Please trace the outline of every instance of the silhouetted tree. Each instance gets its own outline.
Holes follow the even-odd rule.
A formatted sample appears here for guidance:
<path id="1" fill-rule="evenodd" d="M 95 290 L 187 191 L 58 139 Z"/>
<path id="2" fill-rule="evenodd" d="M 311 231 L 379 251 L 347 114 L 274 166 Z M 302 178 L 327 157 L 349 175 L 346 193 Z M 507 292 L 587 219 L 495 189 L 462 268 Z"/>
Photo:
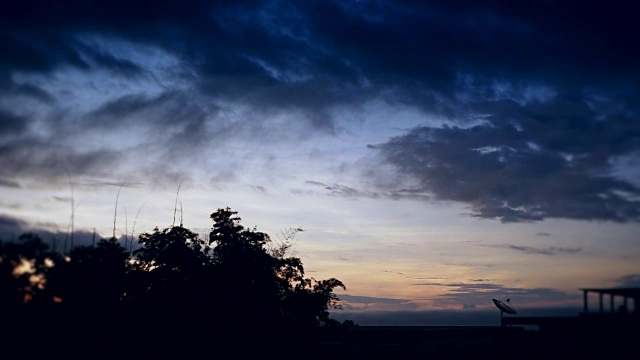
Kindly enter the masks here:
<path id="1" fill-rule="evenodd" d="M 338 298 L 332 291 L 338 287 L 345 288 L 344 284 L 335 278 L 319 282 L 312 278 L 305 278 L 303 265 L 298 257 L 287 256 L 288 243 L 270 250 L 268 246 L 272 240 L 267 234 L 251 229 L 245 229 L 240 223 L 240 219 L 235 211 L 225 208 L 210 214 L 214 224 L 209 238 L 213 247 L 213 258 L 222 277 L 219 281 L 223 295 L 232 311 L 227 315 L 249 323 L 264 323 L 275 322 L 292 326 L 335 325 L 330 319 L 328 311 L 329 307 L 338 307 Z"/>
<path id="2" fill-rule="evenodd" d="M 124 284 L 129 270 L 127 264 L 128 254 L 125 248 L 113 239 L 100 239 L 95 246 L 77 246 L 72 249 L 67 260 L 58 265 L 53 275 L 49 280 L 51 286 L 57 289 L 62 303 L 68 306 L 90 308 L 101 308 L 103 312 L 107 308 L 113 308 L 120 305 L 125 291 Z"/>
<path id="3" fill-rule="evenodd" d="M 156 227 L 152 233 L 144 233 L 139 236 L 140 248 L 134 251 L 135 259 L 132 263 L 131 271 L 127 282 L 126 301 L 142 311 L 159 311 L 155 316 L 170 317 L 185 317 L 188 312 L 193 313 L 202 311 L 212 296 L 212 291 L 214 286 L 212 273 L 213 265 L 208 245 L 195 233 L 181 226 L 175 226 L 161 230 Z"/>
<path id="4" fill-rule="evenodd" d="M 59 295 L 53 287 L 49 286 L 48 282 L 55 270 L 55 265 L 65 262 L 61 255 L 49 251 L 49 247 L 37 234 L 25 233 L 19 237 L 17 242 L 0 242 L 0 303 L 3 307 L 11 305 L 31 303 L 52 303 L 59 300 Z"/>
<path id="5" fill-rule="evenodd" d="M 29 310 L 14 314 L 31 314 L 24 326 L 26 332 L 37 324 L 65 324 L 78 330 L 67 334 L 95 344 L 110 342 L 111 349 L 120 349 L 113 340 L 113 329 L 121 329 L 125 334 L 132 325 L 145 357 L 160 355 L 173 344 L 191 344 L 197 340 L 189 329 L 210 328 L 217 346 L 234 343 L 239 340 L 252 344 L 286 340 L 290 347 L 312 345 L 311 330 L 319 325 L 340 325 L 329 317 L 329 309 L 341 307 L 333 289 L 346 287 L 342 282 L 334 278 L 319 281 L 306 277 L 301 259 L 287 254 L 292 244 L 288 240 L 276 245 L 266 233 L 242 227 L 236 211 L 224 207 L 211 214 L 213 223 L 208 242 L 200 239 L 199 235 L 181 225 L 138 235 L 139 247 L 130 259 L 128 251 L 113 238 L 100 240 L 96 246 L 76 246 L 67 257 L 51 251 L 37 235 L 25 234 L 15 243 L 0 243 L 0 305 L 28 304 Z M 33 312 L 33 304 L 44 304 L 57 307 L 54 312 Z M 290 236 L 303 229 L 291 229 Z M 125 344 L 127 337 L 123 336 L 120 345 Z M 49 338 L 60 340 L 55 334 Z"/>

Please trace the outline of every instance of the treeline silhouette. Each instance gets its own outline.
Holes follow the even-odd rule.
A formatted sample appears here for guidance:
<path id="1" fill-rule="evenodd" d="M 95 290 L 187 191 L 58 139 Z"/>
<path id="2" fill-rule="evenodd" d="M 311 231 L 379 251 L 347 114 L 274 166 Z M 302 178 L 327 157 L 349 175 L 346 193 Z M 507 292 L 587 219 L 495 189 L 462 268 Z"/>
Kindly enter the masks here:
<path id="1" fill-rule="evenodd" d="M 12 349 L 32 355 L 59 353 L 64 356 L 121 355 L 132 357 L 164 356 L 169 354 L 196 355 L 207 349 L 230 351 L 235 354 L 258 351 L 263 355 L 278 353 L 280 357 L 295 349 L 313 349 L 313 330 L 319 326 L 341 326 L 354 325 L 351 321 L 340 323 L 330 317 L 329 308 L 340 308 L 339 299 L 333 290 L 346 287 L 342 282 L 334 278 L 319 280 L 306 277 L 301 258 L 289 255 L 293 237 L 300 229 L 292 229 L 277 243 L 264 233 L 243 227 L 236 212 L 227 207 L 211 213 L 213 224 L 208 241 L 181 225 L 160 229 L 138 235 L 139 247 L 131 253 L 114 238 L 99 240 L 95 245 L 74 247 L 67 255 L 53 251 L 37 234 L 25 233 L 15 242 L 0 241 L 0 308 L 2 312 L 3 354 Z"/>

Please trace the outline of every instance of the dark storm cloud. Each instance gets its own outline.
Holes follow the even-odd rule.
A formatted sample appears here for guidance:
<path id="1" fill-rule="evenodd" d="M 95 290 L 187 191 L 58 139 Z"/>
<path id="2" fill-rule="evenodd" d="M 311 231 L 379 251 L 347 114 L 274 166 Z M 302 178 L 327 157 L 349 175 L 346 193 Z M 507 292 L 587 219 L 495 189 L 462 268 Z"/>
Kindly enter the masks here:
<path id="1" fill-rule="evenodd" d="M 43 103 L 51 105 L 55 104 L 56 98 L 51 93 L 36 85 L 29 83 L 22 83 L 18 84 L 7 79 L 0 79 L 0 95 L 7 97 L 22 97 L 36 99 Z"/>
<path id="2" fill-rule="evenodd" d="M 627 14 L 607 9 L 600 14 L 587 6 L 576 9 L 551 4 L 538 7 L 490 8 L 481 2 L 464 7 L 462 13 L 485 14 L 478 19 L 493 25 L 487 30 L 478 29 L 477 37 L 495 40 L 484 50 L 473 51 L 474 36 L 466 37 L 470 50 L 458 70 L 470 74 L 450 83 L 460 96 L 450 96 L 444 87 L 437 87 L 445 102 L 463 110 L 449 114 L 465 126 L 419 127 L 378 147 L 385 162 L 393 164 L 402 172 L 416 178 L 436 199 L 469 203 L 473 216 L 496 219 L 506 222 L 540 220 L 553 217 L 586 220 L 639 221 L 640 205 L 633 198 L 640 195 L 640 189 L 635 185 L 611 175 L 611 162 L 617 157 L 632 153 L 640 148 L 640 123 L 638 119 L 638 71 L 628 59 L 638 59 L 638 48 L 630 49 L 626 46 L 634 41 L 627 31 L 633 22 Z M 581 22 L 586 19 L 593 21 L 594 27 L 586 27 Z M 467 22 L 453 31 L 461 31 L 473 22 Z M 509 34 L 501 33 L 508 29 L 515 30 Z"/>
<path id="3" fill-rule="evenodd" d="M 50 181 L 60 178 L 66 181 L 69 174 L 81 174 L 102 173 L 107 169 L 115 170 L 118 166 L 116 162 L 119 158 L 117 152 L 102 149 L 93 151 L 79 152 L 72 147 L 54 144 L 37 139 L 21 139 L 0 145 L 0 160 L 2 160 L 2 168 L 0 168 L 0 174 L 7 176 L 45 177 Z"/>
<path id="4" fill-rule="evenodd" d="M 548 217 L 593 220 L 640 221 L 640 205 L 632 197 L 640 195 L 640 188 L 611 174 L 610 162 L 615 158 L 636 150 L 640 147 L 640 123 L 632 116 L 619 115 L 602 119 L 585 105 L 575 104 L 573 109 L 554 109 L 557 104 L 524 106 L 512 104 L 488 117 L 488 122 L 470 127 L 445 126 L 440 128 L 419 127 L 380 146 L 381 153 L 385 160 L 397 166 L 401 171 L 418 179 L 427 191 L 431 191 L 437 199 L 458 201 L 470 204 L 474 216 L 499 219 L 504 222 L 541 220 Z M 514 107 L 523 109 L 514 112 L 507 108 Z"/>
<path id="5" fill-rule="evenodd" d="M 85 69 L 104 67 L 141 71 L 139 66 L 88 43 L 79 43 L 76 35 L 94 34 L 124 39 L 136 43 L 157 46 L 178 56 L 194 68 L 204 89 L 234 97 L 240 94 L 261 99 L 270 106 L 313 108 L 376 93 L 376 88 L 397 88 L 402 97 L 419 104 L 457 108 L 450 97 L 457 91 L 455 80 L 462 72 L 488 83 L 496 79 L 534 80 L 539 81 L 570 78 L 573 83 L 588 75 L 595 82 L 607 79 L 628 81 L 626 70 L 633 69 L 640 51 L 630 45 L 633 19 L 622 7 L 595 7 L 586 4 L 579 9 L 561 4 L 519 3 L 516 8 L 492 2 L 336 1 L 270 1 L 212 2 L 188 0 L 177 2 L 104 2 L 52 4 L 48 2 L 27 1 L 9 5 L 4 11 L 0 25 L 6 31 L 3 40 L 8 50 L 2 64 L 5 74 L 17 69 L 44 72 L 65 65 Z"/>
<path id="6" fill-rule="evenodd" d="M 0 137 L 7 136 L 18 136 L 26 130 L 28 121 L 26 117 L 17 115 L 11 112 L 0 109 Z"/>
<path id="7" fill-rule="evenodd" d="M 143 130 L 151 132 L 156 137 L 164 133 L 172 133 L 176 130 L 191 136 L 192 142 L 197 136 L 205 135 L 202 128 L 208 115 L 214 115 L 217 108 L 211 105 L 207 106 L 190 98 L 190 94 L 177 91 L 167 91 L 157 95 L 137 94 L 123 95 L 105 103 L 95 110 L 85 116 L 93 121 L 88 126 L 96 127 L 101 130 L 115 127 L 128 128 L 134 127 L 138 121 L 144 124 Z"/>
<path id="8" fill-rule="evenodd" d="M 5 12 L 0 26 L 8 31 L 3 41 L 8 49 L 8 55 L 0 66 L 0 72 L 8 78 L 16 71 L 45 73 L 68 66 L 85 71 L 108 69 L 119 75 L 129 75 L 143 72 L 142 65 L 112 54 L 96 41 L 78 40 L 83 37 L 94 36 L 127 40 L 133 45 L 147 45 L 159 48 L 183 61 L 183 66 L 193 70 L 185 73 L 186 79 L 198 89 L 213 97 L 234 100 L 240 98 L 258 108 L 295 109 L 305 112 L 308 121 L 317 128 L 333 132 L 333 121 L 325 110 L 327 104 L 344 103 L 346 98 L 361 97 L 362 91 L 349 91 L 345 75 L 353 73 L 342 62 L 341 55 L 315 44 L 317 40 L 307 27 L 310 8 L 299 9 L 300 4 L 283 2 L 203 2 L 197 1 L 175 2 L 146 3 L 100 2 L 89 5 L 36 3 L 14 4 Z"/>
<path id="9" fill-rule="evenodd" d="M 0 16 L 0 45 L 4 46 L 0 66 L 0 92 L 25 95 L 49 104 L 53 113 L 65 114 L 69 111 L 44 83 L 33 83 L 28 75 L 48 76 L 71 68 L 88 75 L 100 70 L 122 81 L 134 83 L 143 77 L 163 89 L 158 96 L 140 91 L 102 99 L 93 113 L 75 115 L 83 121 L 76 132 L 143 123 L 177 131 L 155 133 L 176 151 L 188 150 L 211 135 L 206 126 L 218 104 L 237 103 L 254 111 L 245 122 L 260 123 L 273 114 L 288 113 L 312 132 L 339 134 L 340 125 L 334 109 L 344 105 L 356 109 L 371 99 L 421 109 L 426 121 L 434 114 L 451 124 L 443 127 L 421 126 L 370 149 L 381 153 L 379 160 L 420 181 L 421 189 L 365 189 L 337 184 L 323 186 L 331 195 L 404 198 L 451 200 L 469 204 L 473 216 L 510 222 L 562 218 L 588 220 L 636 221 L 640 219 L 638 186 L 612 176 L 612 161 L 640 151 L 639 91 L 640 47 L 634 33 L 636 22 L 629 3 L 613 1 L 605 6 L 532 1 L 520 2 L 516 5 L 492 1 L 203 1 L 189 0 L 152 2 L 99 1 L 88 3 L 14 2 L 6 6 Z M 155 56 L 127 57 L 125 49 L 155 48 L 175 60 L 170 77 L 161 82 L 160 74 L 146 64 Z M 6 104 L 0 104 L 0 133 L 14 135 L 27 131 L 28 118 L 21 118 Z M 11 169 L 16 169 L 25 146 L 18 142 L 4 142 L 1 150 Z M 79 171 L 98 154 L 69 153 Z M 60 162 L 42 154 L 37 158 L 47 166 Z M 256 134 L 269 126 L 254 126 Z"/>
<path id="10" fill-rule="evenodd" d="M 138 76 L 146 71 L 139 65 L 129 60 L 119 58 L 102 48 L 97 44 L 86 43 L 79 41 L 74 41 L 73 44 L 74 48 L 84 57 L 90 66 L 94 68 L 107 69 L 114 73 L 124 76 Z"/>
<path id="11" fill-rule="evenodd" d="M 189 158 L 196 147 L 209 139 L 217 138 L 219 143 L 226 141 L 225 136 L 230 130 L 218 126 L 214 135 L 205 128 L 208 117 L 215 117 L 217 110 L 215 105 L 189 101 L 189 95 L 179 91 L 167 91 L 157 95 L 137 94 L 121 96 L 106 102 L 96 109 L 80 116 L 75 116 L 67 111 L 59 111 L 37 125 L 44 130 L 39 135 L 26 130 L 36 121 L 22 121 L 19 117 L 9 114 L 0 119 L 0 130 L 9 134 L 0 145 L 1 174 L 12 176 L 66 178 L 69 174 L 104 175 L 110 172 L 113 177 L 123 168 L 124 162 L 133 160 L 143 152 L 144 161 L 137 161 L 137 171 L 127 177 L 143 177 L 157 181 L 173 181 L 177 177 L 172 173 L 180 170 L 172 169 L 174 164 L 165 160 L 178 156 Z M 98 138 L 98 146 L 91 149 L 84 149 L 81 138 L 91 145 Z M 99 142 L 103 138 L 110 138 L 116 141 Z M 160 159 L 161 166 L 159 171 L 156 159 Z"/>
<path id="12" fill-rule="evenodd" d="M 638 91 L 633 80 L 638 78 L 638 71 L 628 59 L 638 59 L 639 51 L 627 48 L 627 41 L 634 41 L 627 31 L 633 23 L 628 15 L 606 10 L 602 13 L 586 6 L 578 10 L 560 5 L 546 5 L 525 10 L 489 6 L 481 2 L 454 8 L 443 4 L 419 5 L 409 8 L 398 3 L 375 6 L 364 1 L 363 8 L 341 8 L 330 3 L 318 6 L 319 15 L 310 21 L 317 34 L 326 34 L 332 49 L 340 48 L 365 77 L 377 85 L 400 84 L 407 92 L 398 91 L 399 100 L 416 104 L 431 113 L 448 115 L 453 122 L 473 124 L 482 115 L 483 124 L 469 127 L 418 128 L 379 147 L 384 160 L 421 181 L 424 191 L 431 192 L 436 199 L 458 201 L 470 204 L 474 216 L 499 219 L 505 222 L 542 220 L 549 217 L 591 220 L 636 221 L 640 219 L 640 205 L 632 198 L 640 195 L 638 187 L 610 175 L 612 159 L 640 149 L 640 124 L 637 120 Z M 335 194 L 354 197 L 359 189 L 330 186 L 326 189 Z M 550 14 L 563 21 L 548 21 Z M 585 29 L 584 20 L 595 24 Z M 330 17 L 331 26 L 321 20 Z"/>
<path id="13" fill-rule="evenodd" d="M 34 11 L 25 9 L 23 16 L 25 22 L 18 25 L 21 20 L 20 15 L 9 12 L 3 14 L 1 26 L 3 30 L 3 35 L 0 39 L 6 51 L 0 63 L 3 78 L 15 70 L 23 71 L 46 72 L 53 70 L 56 66 L 69 65 L 84 69 L 88 68 L 88 64 L 82 60 L 77 52 L 71 48 L 59 32 L 60 29 L 52 28 L 47 31 L 35 31 L 27 26 L 41 27 L 35 21 L 31 21 L 28 14 Z M 8 18 L 12 15 L 18 16 L 15 18 Z"/>

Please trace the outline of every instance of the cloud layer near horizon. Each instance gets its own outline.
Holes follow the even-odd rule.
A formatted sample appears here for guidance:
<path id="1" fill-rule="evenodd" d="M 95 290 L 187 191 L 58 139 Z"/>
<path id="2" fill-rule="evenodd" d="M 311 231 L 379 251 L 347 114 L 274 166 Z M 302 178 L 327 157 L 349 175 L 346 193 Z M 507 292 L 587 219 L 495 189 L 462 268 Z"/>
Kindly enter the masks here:
<path id="1" fill-rule="evenodd" d="M 638 170 L 640 162 L 639 79 L 640 48 L 634 35 L 635 17 L 625 2 L 605 6 L 520 2 L 516 8 L 491 1 L 448 2 L 380 1 L 186 1 L 174 2 L 102 2 L 58 4 L 32 1 L 10 3 L 0 16 L 0 43 L 5 51 L 0 63 L 0 186 L 15 188 L 28 179 L 68 180 L 69 174 L 120 182 L 124 174 L 153 183 L 175 186 L 180 178 L 203 179 L 215 185 L 244 182 L 267 191 L 279 182 L 279 175 L 304 168 L 304 174 L 285 186 L 318 185 L 311 190 L 336 196 L 409 198 L 425 201 L 439 200 L 466 203 L 474 216 L 507 222 L 534 221 L 550 218 L 636 222 L 640 219 Z M 349 139 L 367 124 L 371 104 L 387 109 L 409 109 L 419 114 L 421 121 L 403 124 L 399 115 L 390 115 L 388 123 L 357 155 L 332 154 L 331 139 Z M 354 169 L 361 175 L 355 179 L 337 176 Z"/>

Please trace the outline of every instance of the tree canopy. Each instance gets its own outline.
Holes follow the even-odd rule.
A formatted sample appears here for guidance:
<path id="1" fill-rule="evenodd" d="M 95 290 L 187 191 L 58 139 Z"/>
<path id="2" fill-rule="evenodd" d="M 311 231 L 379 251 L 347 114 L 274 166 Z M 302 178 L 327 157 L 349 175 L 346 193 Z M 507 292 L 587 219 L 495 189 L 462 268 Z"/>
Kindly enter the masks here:
<path id="1" fill-rule="evenodd" d="M 329 309 L 340 308 L 339 299 L 333 291 L 337 288 L 347 289 L 342 282 L 334 278 L 322 280 L 306 277 L 302 261 L 289 253 L 293 237 L 303 229 L 290 229 L 284 239 L 276 243 L 265 233 L 242 226 L 240 216 L 229 208 L 219 208 L 210 215 L 213 224 L 208 239 L 203 239 L 196 233 L 180 225 L 139 234 L 137 249 L 130 254 L 115 238 L 99 240 L 95 246 L 76 246 L 68 255 L 53 251 L 35 234 L 24 234 L 15 242 L 0 241 L 0 306 L 16 309 L 15 316 L 41 316 L 37 320 L 53 322 L 83 319 L 82 326 L 99 323 L 101 329 L 110 326 L 122 328 L 125 323 L 130 324 L 138 335 L 144 334 L 168 341 L 193 340 L 184 329 L 199 328 L 245 337 L 265 338 L 277 332 L 293 341 L 301 341 L 305 331 L 317 326 L 334 326 L 340 323 L 330 318 Z M 23 322 L 26 318 L 16 318 L 12 321 Z"/>

